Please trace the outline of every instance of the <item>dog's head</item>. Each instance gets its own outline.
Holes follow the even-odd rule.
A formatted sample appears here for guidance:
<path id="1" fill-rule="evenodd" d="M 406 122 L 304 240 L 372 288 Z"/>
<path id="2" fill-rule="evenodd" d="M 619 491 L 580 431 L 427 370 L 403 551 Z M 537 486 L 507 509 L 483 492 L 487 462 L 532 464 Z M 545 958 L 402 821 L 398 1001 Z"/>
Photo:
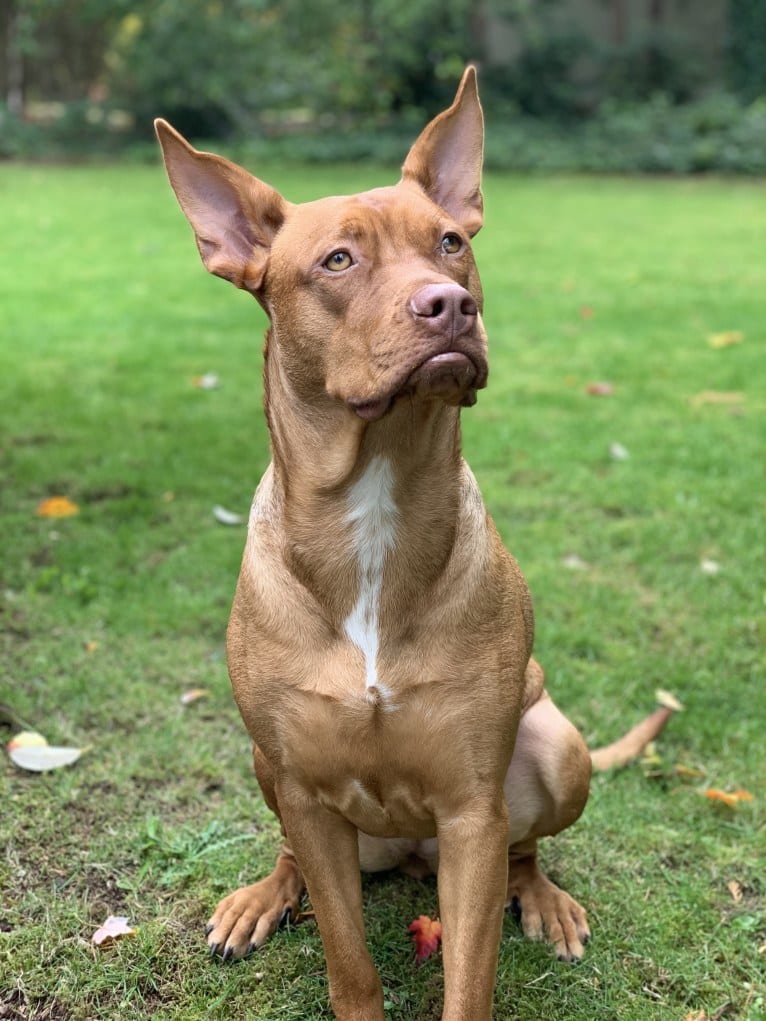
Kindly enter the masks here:
<path id="1" fill-rule="evenodd" d="M 293 205 L 267 184 L 221 157 L 195 150 L 164 120 L 154 122 L 171 184 L 193 228 L 202 260 L 209 271 L 252 293 L 264 307 L 272 323 L 268 357 L 296 400 L 311 404 L 340 406 L 367 422 L 382 418 L 401 396 L 470 406 L 487 378 L 486 339 L 481 321 L 482 293 L 470 242 L 483 223 L 481 184 L 483 120 L 473 67 L 465 71 L 453 104 L 426 126 L 407 156 L 399 184 L 358 194 Z"/>

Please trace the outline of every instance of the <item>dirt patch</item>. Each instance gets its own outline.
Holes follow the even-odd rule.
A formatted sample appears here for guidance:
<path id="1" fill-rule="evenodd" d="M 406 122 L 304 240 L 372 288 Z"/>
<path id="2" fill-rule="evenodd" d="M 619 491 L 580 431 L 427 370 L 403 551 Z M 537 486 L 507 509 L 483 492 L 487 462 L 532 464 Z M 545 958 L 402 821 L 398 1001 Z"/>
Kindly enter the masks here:
<path id="1" fill-rule="evenodd" d="M 23 990 L 18 988 L 5 992 L 0 992 L 0 1018 L 4 1021 L 69 1021 L 72 1015 L 54 1000 L 39 1000 L 27 999 Z"/>

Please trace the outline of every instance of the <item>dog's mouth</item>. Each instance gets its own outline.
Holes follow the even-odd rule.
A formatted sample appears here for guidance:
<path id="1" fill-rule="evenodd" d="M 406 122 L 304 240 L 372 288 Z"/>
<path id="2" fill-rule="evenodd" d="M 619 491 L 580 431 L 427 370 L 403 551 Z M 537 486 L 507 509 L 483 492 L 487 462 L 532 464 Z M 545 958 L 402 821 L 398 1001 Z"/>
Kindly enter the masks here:
<path id="1" fill-rule="evenodd" d="M 382 418 L 399 398 L 410 397 L 425 399 L 439 399 L 452 406 L 471 407 L 476 403 L 476 391 L 486 385 L 487 370 L 479 366 L 466 354 L 456 351 L 450 351 L 432 356 L 416 367 L 400 386 L 386 396 L 367 401 L 347 400 L 349 407 L 364 421 L 372 422 Z"/>

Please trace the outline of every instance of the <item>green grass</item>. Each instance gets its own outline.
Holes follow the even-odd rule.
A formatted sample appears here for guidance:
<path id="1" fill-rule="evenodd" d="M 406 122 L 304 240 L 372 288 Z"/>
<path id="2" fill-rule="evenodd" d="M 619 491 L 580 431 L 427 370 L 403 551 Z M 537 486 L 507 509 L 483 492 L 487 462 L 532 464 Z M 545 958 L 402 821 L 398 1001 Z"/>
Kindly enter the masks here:
<path id="1" fill-rule="evenodd" d="M 206 275 L 159 168 L 34 168 L 0 165 L 0 219 L 6 244 L 0 267 L 0 405 L 2 449 L 2 700 L 53 742 L 93 746 L 76 766 L 48 775 L 24 774 L 0 760 L 0 1016 L 13 1018 L 308 1019 L 330 1017 L 321 945 L 312 922 L 279 934 L 261 954 L 235 967 L 207 958 L 201 928 L 220 895 L 270 869 L 278 834 L 251 777 L 248 742 L 229 693 L 222 639 L 244 536 L 213 521 L 214 503 L 245 512 L 269 450 L 259 402 L 262 316 L 254 300 Z M 756 1021 L 765 1017 L 764 660 L 764 477 L 766 214 L 763 185 L 720 182 L 491 178 L 486 181 L 488 223 L 476 243 L 485 288 L 492 359 L 491 385 L 465 419 L 465 449 L 504 538 L 522 564 L 537 602 L 537 649 L 555 698 L 593 744 L 610 740 L 652 707 L 655 687 L 671 688 L 686 704 L 659 743 L 659 777 L 637 766 L 596 778 L 584 819 L 543 849 L 549 871 L 589 910 L 595 937 L 580 967 L 559 965 L 545 946 L 526 943 L 512 918 L 506 920 L 494 1016 L 503 1021 L 682 1021 L 692 1012 Z M 435 885 L 388 877 L 365 880 L 368 933 L 393 1020 L 439 1018 L 442 989 L 440 960 L 415 969 L 405 927 L 418 913 L 437 913 Z M 388 181 L 389 173 L 271 168 L 267 176 L 296 200 Z M 93 952 L 89 938 L 108 913 L 127 914 L 140 931 L 109 952 Z M 35 517 L 38 501 L 58 492 L 79 502 L 81 515 L 58 522 Z M 755 799 L 733 810 L 699 796 L 703 787 L 749 788 Z M 692 405 L 688 398 L 704 390 L 741 391 L 740 406 Z M 706 336 L 724 330 L 743 330 L 744 343 L 714 351 Z M 210 698 L 183 709 L 177 696 L 194 685 L 210 689 Z M 209 370 L 222 377 L 220 390 L 200 392 L 190 379 Z M 597 379 L 613 383 L 612 397 L 589 397 L 584 388 Z M 678 763 L 707 771 L 698 781 L 673 776 Z M 629 449 L 628 461 L 609 457 L 615 441 Z M 574 553 L 588 565 L 579 571 L 561 566 Z M 704 558 L 720 563 L 718 575 L 702 573 Z M 734 879 L 744 888 L 737 904 L 726 885 Z"/>

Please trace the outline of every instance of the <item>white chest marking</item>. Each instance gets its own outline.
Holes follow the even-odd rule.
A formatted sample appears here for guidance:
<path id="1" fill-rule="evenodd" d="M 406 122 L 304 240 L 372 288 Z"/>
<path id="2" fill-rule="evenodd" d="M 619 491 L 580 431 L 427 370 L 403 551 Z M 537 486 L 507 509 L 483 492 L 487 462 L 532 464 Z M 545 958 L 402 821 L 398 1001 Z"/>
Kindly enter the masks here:
<path id="1" fill-rule="evenodd" d="M 363 653 L 366 670 L 366 684 L 368 688 L 377 685 L 377 658 L 379 646 L 379 615 L 383 570 L 387 552 L 394 547 L 397 509 L 392 496 L 393 476 L 389 459 L 377 454 L 370 462 L 364 473 L 349 490 L 347 519 L 352 527 L 353 542 L 359 569 L 359 591 L 356 603 L 344 623 L 345 634 Z"/>

